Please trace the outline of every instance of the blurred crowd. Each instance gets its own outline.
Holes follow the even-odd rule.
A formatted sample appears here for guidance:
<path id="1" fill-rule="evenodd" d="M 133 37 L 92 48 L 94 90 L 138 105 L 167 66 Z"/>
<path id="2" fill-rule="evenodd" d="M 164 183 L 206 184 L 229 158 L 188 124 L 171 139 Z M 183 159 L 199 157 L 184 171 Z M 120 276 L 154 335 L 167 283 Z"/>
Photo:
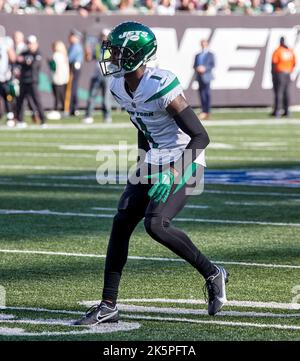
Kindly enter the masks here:
<path id="1" fill-rule="evenodd" d="M 300 12 L 300 0 L 0 0 L 0 12 L 22 14 L 32 14 L 36 13 L 57 14 L 77 13 L 86 18 L 91 13 L 106 13 L 117 12 L 123 14 L 142 14 L 173 15 L 176 13 L 186 12 L 209 15 L 226 14 L 245 14 L 249 15 L 270 14 L 274 13 L 285 14 Z"/>
<path id="2" fill-rule="evenodd" d="M 98 65 L 100 50 L 100 45 L 107 37 L 110 29 L 102 29 L 99 35 L 91 42 L 83 43 L 83 34 L 76 29 L 72 29 L 69 34 L 67 47 L 60 39 L 52 43 L 52 54 L 46 58 L 40 53 L 38 38 L 34 35 L 25 36 L 21 31 L 15 31 L 12 37 L 6 36 L 5 28 L 0 25 L 0 115 L 6 115 L 7 126 L 27 127 L 24 117 L 24 110 L 26 106 L 31 110 L 32 122 L 46 126 L 47 119 L 59 119 L 63 116 L 79 116 L 78 100 L 79 81 L 82 67 L 84 62 L 94 62 L 94 71 L 91 77 L 85 115 L 82 122 L 89 124 L 93 122 L 93 114 L 96 104 L 101 106 L 104 122 L 111 122 L 111 106 L 109 90 L 109 78 L 103 76 Z M 39 86 L 41 66 L 43 62 L 47 63 L 49 71 L 53 97 L 53 109 L 50 113 L 45 114 Z M 101 93 L 100 104 L 98 97 Z"/>

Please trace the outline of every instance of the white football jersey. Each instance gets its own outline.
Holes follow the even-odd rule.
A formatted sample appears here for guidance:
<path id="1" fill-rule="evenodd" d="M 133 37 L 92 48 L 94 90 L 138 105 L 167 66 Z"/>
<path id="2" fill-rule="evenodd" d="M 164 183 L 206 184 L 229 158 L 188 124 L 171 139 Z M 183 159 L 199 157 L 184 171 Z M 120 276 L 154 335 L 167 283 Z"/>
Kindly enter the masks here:
<path id="1" fill-rule="evenodd" d="M 183 90 L 177 78 L 172 72 L 156 68 L 146 68 L 145 72 L 135 92 L 130 94 L 125 88 L 125 81 L 123 77 L 119 78 L 113 78 L 110 86 L 111 92 L 117 102 L 129 113 L 131 121 L 138 129 L 142 131 L 149 144 L 150 148 L 146 156 L 145 162 L 153 164 L 165 164 L 179 159 L 191 138 L 179 128 L 175 121 L 165 109 L 178 95 L 183 95 Z M 204 150 L 195 161 L 205 166 Z"/>

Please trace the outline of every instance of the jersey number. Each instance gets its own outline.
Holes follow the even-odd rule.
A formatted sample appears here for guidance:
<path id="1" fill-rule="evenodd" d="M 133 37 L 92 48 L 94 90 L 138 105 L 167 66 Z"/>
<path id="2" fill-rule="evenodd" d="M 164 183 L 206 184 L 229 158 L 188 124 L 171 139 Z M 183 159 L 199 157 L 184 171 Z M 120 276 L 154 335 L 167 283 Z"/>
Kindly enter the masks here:
<path id="1" fill-rule="evenodd" d="M 136 120 L 140 126 L 148 142 L 152 143 L 152 147 L 154 148 L 158 148 L 158 145 L 153 139 L 150 132 L 148 130 L 146 126 L 142 120 L 141 118 L 137 117 L 136 116 Z"/>

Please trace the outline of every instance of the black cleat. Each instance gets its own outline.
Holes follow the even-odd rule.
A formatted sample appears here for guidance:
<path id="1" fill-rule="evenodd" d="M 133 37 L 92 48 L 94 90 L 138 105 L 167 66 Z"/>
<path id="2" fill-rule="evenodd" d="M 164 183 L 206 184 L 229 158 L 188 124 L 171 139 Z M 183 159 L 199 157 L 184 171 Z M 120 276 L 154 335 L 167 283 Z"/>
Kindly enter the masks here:
<path id="1" fill-rule="evenodd" d="M 219 266 L 215 266 L 217 270 L 215 274 L 207 278 L 206 281 L 205 287 L 207 291 L 208 297 L 208 314 L 213 316 L 220 311 L 223 306 L 227 301 L 226 296 L 225 284 L 228 282 L 228 278 L 229 274 L 223 267 Z"/>
<path id="2" fill-rule="evenodd" d="M 112 306 L 107 303 L 102 301 L 100 304 L 93 305 L 90 309 L 88 309 L 84 317 L 74 323 L 74 325 L 90 326 L 94 326 L 101 323 L 109 323 L 118 322 L 119 318 L 119 313 L 116 305 Z"/>

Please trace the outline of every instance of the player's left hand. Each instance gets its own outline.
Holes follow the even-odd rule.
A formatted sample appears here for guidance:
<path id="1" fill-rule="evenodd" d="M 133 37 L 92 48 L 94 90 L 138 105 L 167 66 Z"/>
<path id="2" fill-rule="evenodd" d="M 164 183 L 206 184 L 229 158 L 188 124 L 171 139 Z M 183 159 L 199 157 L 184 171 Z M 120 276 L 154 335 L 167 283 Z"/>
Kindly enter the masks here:
<path id="1" fill-rule="evenodd" d="M 153 200 L 158 202 L 163 201 L 161 202 L 165 203 L 170 193 L 172 186 L 174 183 L 174 174 L 172 170 L 168 169 L 161 172 L 146 176 L 146 178 L 151 179 L 155 178 L 157 179 L 156 183 L 152 186 L 148 193 L 149 197 Z"/>

